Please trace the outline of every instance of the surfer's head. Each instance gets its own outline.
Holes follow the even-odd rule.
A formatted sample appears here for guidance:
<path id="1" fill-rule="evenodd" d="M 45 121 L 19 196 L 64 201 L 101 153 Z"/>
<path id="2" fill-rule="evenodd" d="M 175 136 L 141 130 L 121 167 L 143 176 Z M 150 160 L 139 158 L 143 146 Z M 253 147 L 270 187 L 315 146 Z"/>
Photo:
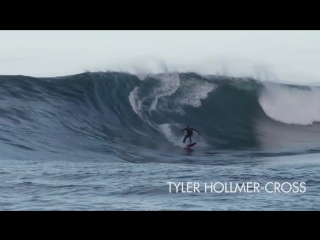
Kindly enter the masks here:
<path id="1" fill-rule="evenodd" d="M 189 125 L 186 127 L 190 129 L 192 127 Z"/>

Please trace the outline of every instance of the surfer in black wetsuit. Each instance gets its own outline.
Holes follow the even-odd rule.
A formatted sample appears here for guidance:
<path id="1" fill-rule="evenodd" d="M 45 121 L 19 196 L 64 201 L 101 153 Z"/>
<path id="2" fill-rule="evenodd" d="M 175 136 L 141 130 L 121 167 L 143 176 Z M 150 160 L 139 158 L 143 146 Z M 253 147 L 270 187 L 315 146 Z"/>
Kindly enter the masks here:
<path id="1" fill-rule="evenodd" d="M 193 133 L 193 131 L 196 131 L 201 137 L 201 135 L 197 130 L 193 128 L 189 125 L 188 124 L 187 128 L 181 130 L 182 134 L 184 132 L 182 131 L 187 131 L 187 135 L 184 137 L 183 142 L 184 144 L 186 140 L 188 137 L 191 145 L 192 140 L 191 137 Z"/>

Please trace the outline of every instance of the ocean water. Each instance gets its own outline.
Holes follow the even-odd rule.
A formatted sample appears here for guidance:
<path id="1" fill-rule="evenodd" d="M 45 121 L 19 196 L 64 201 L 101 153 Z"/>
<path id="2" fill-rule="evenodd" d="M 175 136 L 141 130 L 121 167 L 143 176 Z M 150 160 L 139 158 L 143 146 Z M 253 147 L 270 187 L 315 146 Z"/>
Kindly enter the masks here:
<path id="1" fill-rule="evenodd" d="M 320 182 L 319 160 L 320 152 L 320 89 L 315 86 L 300 86 L 260 81 L 248 78 L 234 78 L 223 76 L 202 76 L 195 73 L 168 73 L 144 76 L 118 72 L 89 72 L 69 76 L 50 78 L 36 78 L 25 76 L 0 76 L 0 210 L 319 210 Z M 182 141 L 185 134 L 180 131 L 189 124 L 200 132 L 201 136 L 194 132 L 191 140 L 197 144 L 188 150 Z"/>

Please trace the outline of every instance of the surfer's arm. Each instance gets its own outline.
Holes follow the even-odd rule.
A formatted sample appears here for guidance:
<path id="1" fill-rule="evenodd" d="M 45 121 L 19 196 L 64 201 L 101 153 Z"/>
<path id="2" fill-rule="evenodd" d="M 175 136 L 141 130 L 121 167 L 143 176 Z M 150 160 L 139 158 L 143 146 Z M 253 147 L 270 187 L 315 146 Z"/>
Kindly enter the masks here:
<path id="1" fill-rule="evenodd" d="M 182 134 L 185 130 L 188 130 L 186 128 L 181 130 Z"/>
<path id="2" fill-rule="evenodd" d="M 194 132 L 195 130 L 201 137 L 201 135 L 197 130 L 193 128 Z"/>

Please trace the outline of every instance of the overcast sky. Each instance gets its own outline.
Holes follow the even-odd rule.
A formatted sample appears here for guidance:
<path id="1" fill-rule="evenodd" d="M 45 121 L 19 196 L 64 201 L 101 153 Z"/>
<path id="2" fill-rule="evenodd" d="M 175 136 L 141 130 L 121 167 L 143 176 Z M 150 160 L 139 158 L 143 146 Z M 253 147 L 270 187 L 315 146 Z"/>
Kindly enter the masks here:
<path id="1" fill-rule="evenodd" d="M 264 79 L 305 83 L 320 81 L 320 31 L 0 31 L 0 75 L 26 75 L 40 77 L 69 75 L 86 71 L 96 71 L 119 70 L 135 72 L 163 72 L 166 68 L 170 71 L 195 71 L 205 74 L 225 73 L 234 76 L 245 76 L 250 75 Z"/>

